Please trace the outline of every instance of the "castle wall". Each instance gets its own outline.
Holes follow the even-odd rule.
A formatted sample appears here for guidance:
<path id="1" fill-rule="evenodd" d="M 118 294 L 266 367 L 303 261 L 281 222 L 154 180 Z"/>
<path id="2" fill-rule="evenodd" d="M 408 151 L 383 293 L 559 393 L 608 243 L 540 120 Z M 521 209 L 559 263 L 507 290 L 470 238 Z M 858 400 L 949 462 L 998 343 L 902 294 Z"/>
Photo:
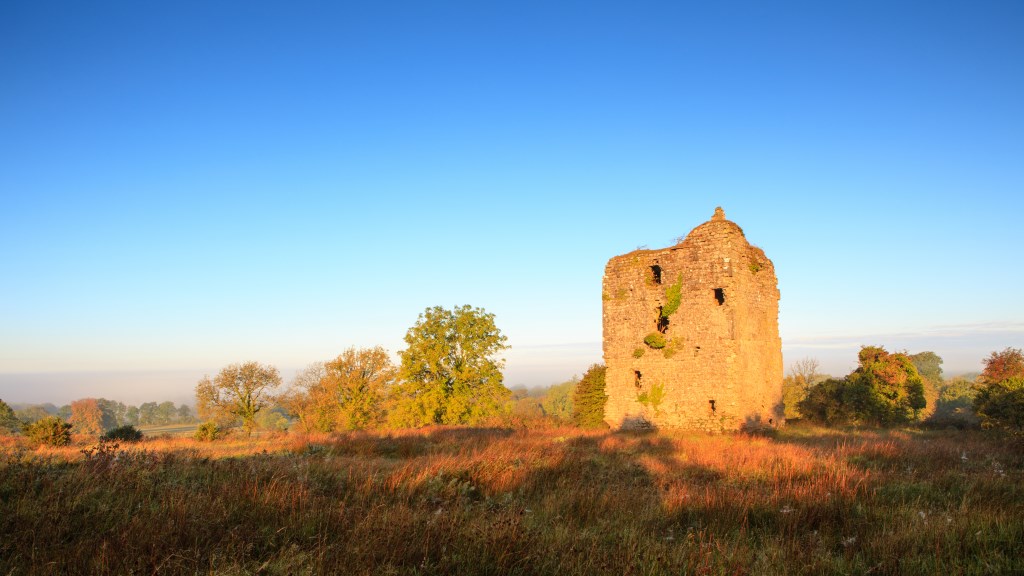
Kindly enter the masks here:
<path id="1" fill-rule="evenodd" d="M 761 250 L 748 244 L 740 227 L 725 219 L 719 208 L 714 219 L 697 227 L 680 244 L 660 250 L 638 250 L 609 260 L 603 282 L 603 316 L 607 403 L 604 417 L 612 428 L 663 427 L 715 430 L 725 430 L 776 425 L 782 420 L 782 360 L 778 324 L 778 287 L 772 263 Z M 667 326 L 659 323 L 659 307 L 673 307 L 672 291 L 678 287 L 678 309 L 667 317 Z M 650 334 L 661 334 L 666 346 L 657 348 L 643 342 Z M 660 283 L 654 268 L 660 268 Z"/>

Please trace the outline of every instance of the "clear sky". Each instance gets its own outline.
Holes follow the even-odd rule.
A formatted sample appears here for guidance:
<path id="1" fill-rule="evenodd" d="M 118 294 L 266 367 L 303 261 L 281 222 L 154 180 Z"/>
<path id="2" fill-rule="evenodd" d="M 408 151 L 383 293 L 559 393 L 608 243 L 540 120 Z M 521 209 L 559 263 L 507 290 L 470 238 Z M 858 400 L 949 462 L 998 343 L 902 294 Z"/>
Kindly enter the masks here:
<path id="1" fill-rule="evenodd" d="M 1024 241 L 1024 3 L 1019 1 L 697 2 L 57 2 L 16 0 L 0 3 L 0 398 L 17 403 L 99 396 L 130 401 L 190 398 L 196 379 L 233 362 L 254 360 L 278 366 L 284 374 L 357 345 L 402 349 L 402 336 L 427 306 L 470 304 L 491 311 L 509 340 L 506 385 L 560 382 L 601 359 L 601 277 L 608 258 L 642 246 L 663 247 L 707 219 L 718 204 L 775 263 L 782 293 L 780 320 L 786 362 L 813 355 L 833 374 L 848 372 L 862 343 L 940 354 L 948 372 L 976 370 L 992 350 L 1024 346 Z"/>

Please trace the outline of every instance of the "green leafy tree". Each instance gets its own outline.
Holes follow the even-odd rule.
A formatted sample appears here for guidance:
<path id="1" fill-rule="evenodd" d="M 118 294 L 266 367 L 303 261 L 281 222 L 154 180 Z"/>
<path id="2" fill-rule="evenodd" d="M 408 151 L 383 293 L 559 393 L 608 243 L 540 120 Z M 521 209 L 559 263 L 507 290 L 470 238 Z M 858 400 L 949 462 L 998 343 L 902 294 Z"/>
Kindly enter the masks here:
<path id="1" fill-rule="evenodd" d="M 197 409 L 201 418 L 241 422 L 250 435 L 256 425 L 255 415 L 267 405 L 273 389 L 281 384 L 281 379 L 277 369 L 272 366 L 264 366 L 256 362 L 249 362 L 242 364 L 232 364 L 222 369 L 213 380 L 205 376 L 196 386 Z"/>
<path id="2" fill-rule="evenodd" d="M 829 425 L 843 424 L 854 418 L 851 410 L 844 404 L 846 380 L 830 378 L 813 386 L 807 390 L 805 395 L 798 405 L 801 417 L 811 421 Z"/>
<path id="3" fill-rule="evenodd" d="M 974 409 L 983 427 L 1008 430 L 1015 433 L 1024 432 L 1024 353 L 1019 349 L 1009 347 L 1000 352 L 993 352 L 984 362 L 984 368 L 979 378 L 978 392 L 974 400 Z"/>
<path id="4" fill-rule="evenodd" d="M 163 425 L 173 424 L 178 421 L 178 410 L 174 403 L 170 401 L 163 401 L 157 405 L 154 416 L 156 424 Z"/>
<path id="5" fill-rule="evenodd" d="M 906 355 L 901 353 L 889 354 L 883 347 L 865 346 L 860 351 L 858 368 L 843 380 L 829 380 L 809 389 L 807 396 L 798 406 L 803 417 L 829 424 L 843 423 L 868 424 L 885 426 L 910 422 L 919 416 L 920 412 L 926 405 L 923 382 L 914 365 Z"/>
<path id="6" fill-rule="evenodd" d="M 578 426 L 586 428 L 598 428 L 607 426 L 604 420 L 605 405 L 608 397 L 605 392 L 606 366 L 602 364 L 593 364 L 583 375 L 576 387 L 573 396 L 573 405 L 574 409 L 573 420 Z"/>
<path id="7" fill-rule="evenodd" d="M 990 384 L 979 390 L 974 402 L 974 407 L 983 428 L 997 428 L 1019 434 L 1024 432 L 1024 377 L 1011 377 Z"/>
<path id="8" fill-rule="evenodd" d="M 140 425 L 154 425 L 158 424 L 157 419 L 157 408 L 158 404 L 155 402 L 147 402 L 140 405 L 138 409 L 138 421 Z"/>
<path id="9" fill-rule="evenodd" d="M 125 423 L 133 425 L 140 425 L 139 417 L 140 413 L 139 407 L 132 405 L 126 407 L 125 414 Z"/>
<path id="10" fill-rule="evenodd" d="M 449 310 L 439 307 L 428 308 L 408 331 L 404 339 L 408 347 L 400 353 L 399 383 L 394 388 L 390 421 L 394 426 L 413 427 L 434 424 L 478 424 L 505 413 L 510 392 L 503 384 L 502 369 L 505 361 L 496 356 L 508 348 L 507 341 L 495 324 L 493 314 L 466 305 Z"/>
<path id="11" fill-rule="evenodd" d="M 339 429 L 349 430 L 378 427 L 384 423 L 386 399 L 397 377 L 397 370 L 384 349 L 379 346 L 368 349 L 360 349 L 350 348 L 333 360 L 325 363 L 326 374 L 321 384 L 333 397 L 336 408 L 334 421 Z"/>
<path id="12" fill-rule="evenodd" d="M 13 409 L 6 403 L 2 400 L 0 400 L 0 432 L 5 432 L 12 433 L 20 431 L 22 427 L 22 422 L 17 418 Z"/>
<path id="13" fill-rule="evenodd" d="M 97 403 L 102 414 L 103 424 L 104 430 L 110 430 L 114 428 L 125 424 L 125 414 L 127 407 L 121 402 L 109 400 L 102 398 L 98 398 Z"/>
<path id="14" fill-rule="evenodd" d="M 48 416 L 26 425 L 23 430 L 25 435 L 34 441 L 41 444 L 52 446 L 66 446 L 70 444 L 71 440 L 71 432 L 72 425 L 68 423 L 56 416 Z"/>
<path id="15" fill-rule="evenodd" d="M 182 404 L 177 408 L 176 421 L 179 423 L 184 423 L 182 424 L 191 423 L 195 420 L 191 409 L 187 404 Z"/>

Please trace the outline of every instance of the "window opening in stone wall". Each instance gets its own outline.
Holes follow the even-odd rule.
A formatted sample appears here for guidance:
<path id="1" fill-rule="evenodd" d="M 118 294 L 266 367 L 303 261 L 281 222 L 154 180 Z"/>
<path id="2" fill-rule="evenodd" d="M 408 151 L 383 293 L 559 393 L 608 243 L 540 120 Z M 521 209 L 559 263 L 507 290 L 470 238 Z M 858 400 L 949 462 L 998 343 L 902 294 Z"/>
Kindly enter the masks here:
<path id="1" fill-rule="evenodd" d="M 716 406 L 715 401 L 716 400 L 713 399 L 709 400 L 709 402 L 711 411 L 713 414 L 716 413 Z"/>
<path id="2" fill-rule="evenodd" d="M 698 356 L 701 349 L 701 347 L 700 346 L 696 346 L 694 349 L 694 356 Z"/>
<path id="3" fill-rule="evenodd" d="M 663 307 L 659 305 L 658 310 L 658 318 L 656 326 L 658 332 L 665 334 L 667 330 L 669 323 L 669 318 L 663 315 Z"/>
<path id="4" fill-rule="evenodd" d="M 642 375 L 640 371 L 634 371 L 635 378 L 634 383 L 635 387 L 637 388 L 641 388 L 642 386 Z"/>
<path id="5" fill-rule="evenodd" d="M 651 269 L 652 279 L 655 284 L 662 284 L 662 268 L 658 265 L 653 265 L 649 268 Z"/>
<path id="6" fill-rule="evenodd" d="M 724 304 L 725 299 L 724 292 L 724 288 L 714 288 L 714 295 L 718 305 Z"/>

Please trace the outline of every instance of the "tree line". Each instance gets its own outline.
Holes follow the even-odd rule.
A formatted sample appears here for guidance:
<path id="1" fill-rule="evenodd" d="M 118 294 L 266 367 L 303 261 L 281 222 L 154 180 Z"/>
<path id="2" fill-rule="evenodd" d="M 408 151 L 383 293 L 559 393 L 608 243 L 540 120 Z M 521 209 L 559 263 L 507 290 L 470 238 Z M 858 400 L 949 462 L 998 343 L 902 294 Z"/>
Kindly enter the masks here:
<path id="1" fill-rule="evenodd" d="M 292 424 L 304 432 L 333 432 L 362 429 L 418 427 L 428 425 L 474 425 L 505 424 L 511 419 L 528 420 L 544 417 L 557 421 L 587 425 L 603 424 L 603 366 L 593 365 L 582 378 L 556 385 L 542 392 L 512 391 L 503 384 L 501 352 L 508 349 L 507 340 L 495 324 L 494 315 L 468 305 L 447 309 L 436 306 L 425 310 L 403 337 L 407 347 L 399 352 L 399 364 L 393 363 L 383 347 L 350 348 L 331 360 L 312 364 L 298 374 L 284 390 L 277 368 L 252 362 L 228 365 L 212 378 L 204 377 L 196 386 L 196 405 L 200 418 L 212 423 L 203 436 L 215 435 L 221 427 L 238 426 L 250 432 L 261 425 L 260 415 L 277 414 L 270 420 L 281 428 Z"/>
<path id="2" fill-rule="evenodd" d="M 24 405 L 9 405 L 0 400 L 0 429 L 11 431 L 18 431 L 24 426 L 48 418 L 58 418 L 71 424 L 74 432 L 85 434 L 100 434 L 106 431 L 123 426 L 151 426 L 190 423 L 195 422 L 195 415 L 192 409 L 184 404 L 177 405 L 169 401 L 143 403 L 137 406 L 103 398 L 83 398 L 59 407 L 51 403 Z"/>
<path id="3" fill-rule="evenodd" d="M 887 426 L 914 423 L 942 427 L 977 427 L 1006 429 L 1017 432 L 1024 431 L 1024 353 L 1014 347 L 992 352 L 983 362 L 984 370 L 974 377 L 960 376 L 944 380 L 942 374 L 942 358 L 930 351 L 913 354 L 906 352 L 890 353 L 880 346 L 864 346 L 859 353 L 857 369 L 844 377 L 836 378 L 818 372 L 819 363 L 811 357 L 794 363 L 784 381 L 784 401 L 787 420 L 803 419 L 826 425 L 864 425 Z"/>

